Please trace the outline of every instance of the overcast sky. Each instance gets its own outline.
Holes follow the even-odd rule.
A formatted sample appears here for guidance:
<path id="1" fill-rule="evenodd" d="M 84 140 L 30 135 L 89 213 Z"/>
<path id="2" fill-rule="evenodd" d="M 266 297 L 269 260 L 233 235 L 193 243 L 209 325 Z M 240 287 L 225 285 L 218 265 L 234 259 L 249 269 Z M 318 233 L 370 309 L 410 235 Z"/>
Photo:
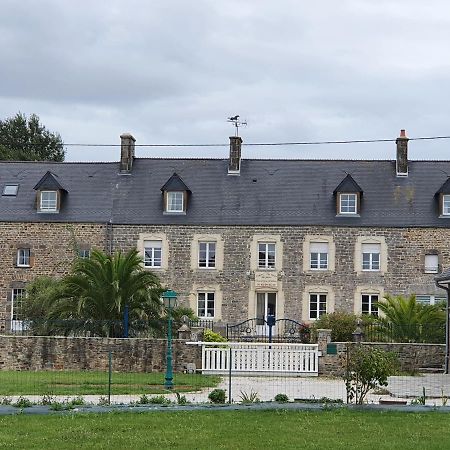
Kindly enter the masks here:
<path id="1" fill-rule="evenodd" d="M 1 0 L 0 26 L 2 67 L 0 73 L 0 119 L 12 116 L 19 111 L 27 114 L 36 113 L 49 130 L 59 132 L 66 143 L 120 143 L 119 134 L 131 132 L 139 144 L 227 143 L 234 131 L 225 118 L 238 114 L 249 123 L 240 132 L 244 142 L 275 142 L 391 138 L 397 137 L 401 128 L 405 128 L 409 137 L 450 135 L 450 5 L 444 0 L 322 0 L 317 1 L 287 0 L 157 0 L 137 1 Z M 244 147 L 243 157 L 324 158 L 370 158 L 391 159 L 395 158 L 395 143 L 275 147 Z M 450 159 L 450 140 L 410 142 L 410 159 Z M 137 149 L 137 156 L 197 156 L 226 157 L 229 149 L 222 148 L 159 149 Z M 66 160 L 118 160 L 119 148 L 68 148 Z"/>

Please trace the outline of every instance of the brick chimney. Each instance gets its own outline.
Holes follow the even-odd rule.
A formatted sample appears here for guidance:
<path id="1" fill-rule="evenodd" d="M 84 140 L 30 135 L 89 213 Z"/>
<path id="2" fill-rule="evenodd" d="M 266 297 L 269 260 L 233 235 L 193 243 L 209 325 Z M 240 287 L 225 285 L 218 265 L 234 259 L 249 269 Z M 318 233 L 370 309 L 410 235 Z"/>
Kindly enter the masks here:
<path id="1" fill-rule="evenodd" d="M 228 139 L 230 139 L 230 151 L 228 171 L 228 175 L 240 175 L 241 155 L 241 145 L 242 141 L 241 137 L 237 136 L 232 136 Z"/>
<path id="2" fill-rule="evenodd" d="M 120 174 L 130 174 L 132 169 L 133 162 L 135 157 L 135 139 L 130 133 L 125 133 L 120 136 L 121 140 L 121 151 L 120 170 Z"/>
<path id="3" fill-rule="evenodd" d="M 408 138 L 404 129 L 400 130 L 400 136 L 396 140 L 397 149 L 396 160 L 396 176 L 408 176 Z"/>

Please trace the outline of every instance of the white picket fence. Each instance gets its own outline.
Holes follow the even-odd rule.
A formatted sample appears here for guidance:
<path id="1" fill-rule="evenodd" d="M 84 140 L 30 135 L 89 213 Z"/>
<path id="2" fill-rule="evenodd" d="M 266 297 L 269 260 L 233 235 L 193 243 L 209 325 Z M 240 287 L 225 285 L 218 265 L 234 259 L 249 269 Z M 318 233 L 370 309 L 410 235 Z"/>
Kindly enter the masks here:
<path id="1" fill-rule="evenodd" d="M 231 360 L 231 375 L 273 375 L 318 376 L 318 361 L 319 353 L 317 344 L 273 343 L 257 343 L 229 342 L 222 344 L 211 342 L 197 342 L 192 344 L 202 345 L 202 374 L 229 374 Z"/>

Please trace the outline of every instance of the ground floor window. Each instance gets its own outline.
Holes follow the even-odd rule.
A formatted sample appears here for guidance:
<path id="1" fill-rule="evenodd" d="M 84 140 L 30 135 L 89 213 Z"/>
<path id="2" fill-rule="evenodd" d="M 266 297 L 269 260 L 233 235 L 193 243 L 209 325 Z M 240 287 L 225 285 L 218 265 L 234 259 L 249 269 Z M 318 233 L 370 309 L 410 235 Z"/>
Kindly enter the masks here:
<path id="1" fill-rule="evenodd" d="M 11 331 L 21 331 L 23 327 L 22 316 L 22 302 L 25 296 L 25 292 L 26 292 L 24 288 L 13 288 L 11 298 Z"/>
<path id="2" fill-rule="evenodd" d="M 362 301 L 362 306 L 361 310 L 362 314 L 366 314 L 368 315 L 370 314 L 374 316 L 378 316 L 378 308 L 377 303 L 379 300 L 379 295 L 377 294 L 363 294 L 361 299 Z"/>
<path id="3" fill-rule="evenodd" d="M 444 304 L 447 300 L 445 296 L 431 295 L 416 295 L 416 302 L 419 303 L 426 305 L 433 305 L 438 304 L 444 302 Z"/>
<path id="4" fill-rule="evenodd" d="M 197 316 L 200 318 L 208 318 L 212 319 L 215 315 L 215 292 L 199 292 L 197 298 Z"/>
<path id="5" fill-rule="evenodd" d="M 323 293 L 311 293 L 309 296 L 309 319 L 314 320 L 327 313 L 327 295 Z"/>

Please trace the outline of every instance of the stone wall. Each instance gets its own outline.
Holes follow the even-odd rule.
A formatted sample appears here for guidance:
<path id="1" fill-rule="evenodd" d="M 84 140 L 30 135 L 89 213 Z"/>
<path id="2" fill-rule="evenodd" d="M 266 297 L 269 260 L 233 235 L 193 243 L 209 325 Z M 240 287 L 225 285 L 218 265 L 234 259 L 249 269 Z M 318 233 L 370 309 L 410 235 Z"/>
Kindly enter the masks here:
<path id="1" fill-rule="evenodd" d="M 328 310 L 355 312 L 360 307 L 361 291 L 366 290 L 376 293 L 406 294 L 410 293 L 443 295 L 443 291 L 436 287 L 433 280 L 434 274 L 424 274 L 424 257 L 426 253 L 436 252 L 443 267 L 450 267 L 450 228 L 400 228 L 305 226 L 190 226 L 178 225 L 150 226 L 114 224 L 108 237 L 105 224 L 21 223 L 0 223 L 0 329 L 11 317 L 11 289 L 25 284 L 40 275 L 61 276 L 69 271 L 74 258 L 76 245 L 127 250 L 136 247 L 144 234 L 163 234 L 167 241 L 167 269 L 152 269 L 167 287 L 178 291 L 180 303 L 195 308 L 195 295 L 200 290 L 214 290 L 217 294 L 217 316 L 225 323 L 237 323 L 256 316 L 256 293 L 265 291 L 258 284 L 258 276 L 272 273 L 271 286 L 265 290 L 277 293 L 277 317 L 308 321 L 307 295 L 311 290 L 328 292 Z M 385 272 L 359 272 L 355 270 L 355 251 L 357 240 L 362 237 L 382 238 L 387 250 Z M 223 267 L 214 271 L 192 267 L 193 243 L 197 235 L 219 235 L 223 251 Z M 309 258 L 303 245 L 314 236 L 330 237 L 335 253 L 334 270 L 317 271 L 305 270 L 304 260 Z M 252 269 L 256 235 L 278 238 L 277 268 L 274 272 Z M 33 265 L 29 268 L 16 267 L 17 247 L 29 244 L 33 255 Z"/>
<path id="2" fill-rule="evenodd" d="M 395 353 L 397 355 L 401 371 L 410 372 L 420 371 L 420 369 L 433 368 L 443 368 L 445 360 L 445 344 L 427 344 L 405 343 L 362 343 L 362 348 L 375 348 Z M 327 354 L 326 348 L 322 350 L 322 357 L 319 358 L 319 374 L 341 376 L 344 372 L 347 350 L 347 345 L 350 348 L 357 344 L 349 343 L 331 343 L 336 345 L 337 354 Z"/>
<path id="3" fill-rule="evenodd" d="M 164 372 L 166 365 L 166 340 L 160 339 L 137 339 L 57 337 L 0 336 L 0 370 L 89 370 L 108 371 L 108 353 L 112 351 L 113 370 L 120 372 Z M 185 371 L 187 363 L 195 363 L 197 367 L 201 367 L 201 347 L 193 345 L 188 345 L 182 340 L 173 340 L 173 364 L 175 373 Z"/>
<path id="4" fill-rule="evenodd" d="M 9 320 L 11 316 L 11 293 L 13 288 L 23 287 L 35 278 L 43 275 L 55 277 L 60 277 L 68 273 L 75 258 L 79 248 L 94 248 L 104 249 L 106 240 L 106 226 L 101 224 L 34 223 L 0 223 L 0 332 L 8 325 L 5 319 Z M 30 267 L 17 267 L 17 248 L 31 248 L 31 262 Z"/>

